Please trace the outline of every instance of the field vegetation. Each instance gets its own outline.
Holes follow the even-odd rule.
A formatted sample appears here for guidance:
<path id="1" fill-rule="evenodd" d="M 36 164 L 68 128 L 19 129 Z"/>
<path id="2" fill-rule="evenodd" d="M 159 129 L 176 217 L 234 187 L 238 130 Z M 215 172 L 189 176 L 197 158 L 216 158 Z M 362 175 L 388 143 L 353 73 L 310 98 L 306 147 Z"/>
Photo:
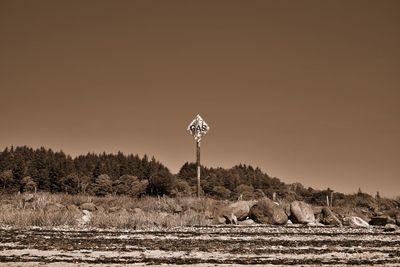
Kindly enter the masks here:
<path id="1" fill-rule="evenodd" d="M 284 207 L 295 201 L 303 201 L 315 207 L 328 206 L 340 217 L 349 216 L 356 216 L 367 220 L 375 216 L 386 215 L 400 220 L 400 201 L 381 197 L 378 192 L 374 197 L 359 190 L 356 194 L 344 194 L 330 189 L 320 190 L 304 187 L 301 183 L 286 184 L 276 177 L 271 177 L 259 169 L 248 165 L 240 164 L 229 169 L 202 167 L 202 199 L 195 198 L 196 188 L 196 167 L 194 163 L 185 163 L 177 174 L 173 174 L 162 164 L 153 157 L 149 160 L 147 156 L 116 154 L 89 154 L 72 158 L 61 151 L 57 152 L 44 148 L 34 149 L 25 146 L 6 148 L 0 153 L 0 224 L 22 226 L 80 226 L 131 228 L 206 225 L 215 222 L 215 212 L 229 202 L 240 200 L 255 200 L 267 197 Z M 84 203 L 94 206 L 82 221 L 82 207 Z M 27 201 L 26 196 L 31 193 L 33 197 Z"/>
<path id="2" fill-rule="evenodd" d="M 152 197 L 134 198 L 126 196 L 110 196 L 102 197 L 83 195 L 71 195 L 63 194 L 39 193 L 35 195 L 21 194 L 3 195 L 0 201 L 0 225 L 7 226 L 25 227 L 38 226 L 62 226 L 77 227 L 81 226 L 88 227 L 130 229 L 161 227 L 205 225 L 212 224 L 212 215 L 222 202 L 207 198 L 201 198 L 201 199 L 189 197 L 179 198 L 159 197 Z M 86 222 L 82 221 L 82 209 L 87 209 L 91 211 L 91 218 Z M 34 197 L 24 204 L 24 199 L 28 196 Z"/>

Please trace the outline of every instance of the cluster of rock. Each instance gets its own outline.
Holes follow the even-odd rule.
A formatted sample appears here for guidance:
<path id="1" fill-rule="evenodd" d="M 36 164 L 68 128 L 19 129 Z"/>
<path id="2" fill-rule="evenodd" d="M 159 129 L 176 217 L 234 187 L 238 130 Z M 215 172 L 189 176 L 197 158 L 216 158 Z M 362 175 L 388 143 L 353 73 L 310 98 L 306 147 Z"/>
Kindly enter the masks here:
<path id="1" fill-rule="evenodd" d="M 309 204 L 302 201 L 295 201 L 286 205 L 281 205 L 268 198 L 263 198 L 257 201 L 239 201 L 229 205 L 221 207 L 217 210 L 214 219 L 215 223 L 226 224 L 240 224 L 247 225 L 257 223 L 275 225 L 300 224 L 311 226 L 325 226 L 323 225 L 338 226 L 363 227 L 367 228 L 373 225 L 381 226 L 385 226 L 388 231 L 397 229 L 396 222 L 397 221 L 388 216 L 380 216 L 374 217 L 368 222 L 358 217 L 353 216 L 341 217 L 341 219 L 336 215 L 327 207 L 313 207 Z M 400 219 L 397 223 L 400 223 Z"/>
<path id="2" fill-rule="evenodd" d="M 196 203 L 191 203 L 189 206 L 173 205 L 166 210 L 168 212 L 158 212 L 157 215 L 160 218 L 182 213 L 191 209 L 195 212 L 203 212 L 207 219 L 213 219 L 215 224 L 234 224 L 249 225 L 258 223 L 262 224 L 277 225 L 298 224 L 310 226 L 337 226 L 362 227 L 367 228 L 373 226 L 384 226 L 386 231 L 396 231 L 400 225 L 400 211 L 394 219 L 388 215 L 380 214 L 372 217 L 368 217 L 368 220 L 355 216 L 340 216 L 327 207 L 316 207 L 302 201 L 294 201 L 288 204 L 279 204 L 266 197 L 257 200 L 249 201 L 239 201 L 229 204 L 220 204 L 216 209 L 214 213 L 206 214 L 208 211 L 204 210 L 200 207 L 195 206 Z M 85 226 L 90 224 L 94 215 L 99 214 L 108 214 L 112 213 L 116 216 L 121 216 L 129 214 L 141 214 L 144 212 L 140 208 L 128 209 L 128 210 L 121 207 L 111 207 L 106 210 L 101 206 L 97 206 L 91 202 L 83 203 L 78 206 L 73 204 L 65 205 L 58 203 L 48 203 L 44 206 L 40 205 L 40 201 L 32 194 L 22 195 L 21 208 L 38 208 L 47 214 L 67 213 L 75 219 L 78 225 Z"/>

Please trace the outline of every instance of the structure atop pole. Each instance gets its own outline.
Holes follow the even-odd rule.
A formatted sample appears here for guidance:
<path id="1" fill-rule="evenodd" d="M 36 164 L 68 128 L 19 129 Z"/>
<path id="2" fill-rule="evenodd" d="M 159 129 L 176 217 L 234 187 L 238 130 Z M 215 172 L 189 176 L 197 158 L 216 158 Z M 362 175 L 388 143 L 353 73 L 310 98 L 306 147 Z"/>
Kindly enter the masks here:
<path id="1" fill-rule="evenodd" d="M 200 115 L 197 115 L 195 119 L 190 123 L 187 129 L 191 134 L 192 135 L 193 135 L 196 142 L 196 156 L 197 178 L 197 196 L 200 197 L 201 193 L 201 187 L 200 178 L 201 174 L 200 155 L 200 143 L 201 139 L 207 132 L 210 128 L 207 124 L 201 117 Z"/>

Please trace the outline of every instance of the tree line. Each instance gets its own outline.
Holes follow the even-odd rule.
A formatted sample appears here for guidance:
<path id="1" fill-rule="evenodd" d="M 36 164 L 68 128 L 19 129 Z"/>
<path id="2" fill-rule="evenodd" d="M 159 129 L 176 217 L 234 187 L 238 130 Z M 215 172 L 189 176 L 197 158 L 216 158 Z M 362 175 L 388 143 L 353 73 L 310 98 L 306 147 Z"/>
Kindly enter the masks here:
<path id="1" fill-rule="evenodd" d="M 6 147 L 0 154 L 0 185 L 3 191 L 14 192 L 46 191 L 53 192 L 63 192 L 71 194 L 81 193 L 95 195 L 122 194 L 134 196 L 149 195 L 191 195 L 196 192 L 196 164 L 186 162 L 177 174 L 173 174 L 162 164 L 153 157 L 150 159 L 146 154 L 142 157 L 132 154 L 126 155 L 120 152 L 116 154 L 98 154 L 90 153 L 73 158 L 61 151 L 54 151 L 43 147 L 36 149 L 24 146 Z M 279 179 L 270 177 L 259 169 L 240 164 L 228 170 L 221 168 L 208 168 L 202 167 L 202 184 L 203 194 L 221 198 L 236 197 L 240 195 L 264 194 L 264 191 L 282 188 L 284 184 Z"/>
<path id="2" fill-rule="evenodd" d="M 193 196 L 196 192 L 196 163 L 185 162 L 177 174 L 172 174 L 169 169 L 153 157 L 150 159 L 146 154 L 142 157 L 132 154 L 126 155 L 120 152 L 113 154 L 104 153 L 100 154 L 90 153 L 72 158 L 61 151 L 54 151 L 43 147 L 35 149 L 25 146 L 12 147 L 6 147 L 0 154 L 0 191 L 5 192 L 32 192 L 36 191 L 59 192 L 71 194 L 85 194 L 103 196 L 111 194 L 138 197 L 145 195 Z M 312 203 L 323 203 L 333 190 L 316 190 L 310 187 L 305 189 L 300 183 L 292 184 L 286 184 L 276 177 L 271 177 L 257 168 L 242 163 L 229 169 L 201 167 L 202 178 L 201 185 L 204 195 L 219 199 L 252 199 L 264 196 L 308 201 Z"/>

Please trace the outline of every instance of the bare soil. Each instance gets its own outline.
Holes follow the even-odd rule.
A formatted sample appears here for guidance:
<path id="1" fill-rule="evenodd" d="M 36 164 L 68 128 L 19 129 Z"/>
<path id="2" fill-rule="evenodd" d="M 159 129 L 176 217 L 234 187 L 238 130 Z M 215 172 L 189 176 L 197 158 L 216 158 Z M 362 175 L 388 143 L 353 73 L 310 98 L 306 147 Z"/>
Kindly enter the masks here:
<path id="1" fill-rule="evenodd" d="M 26 229 L 8 228 L 0 228 L 0 266 L 44 266 L 119 266 L 123 264 L 130 264 L 134 266 L 147 265 L 176 265 L 217 266 L 246 265 L 293 265 L 314 266 L 327 265 L 332 266 L 355 265 L 400 266 L 400 231 L 385 232 L 384 228 L 356 229 L 344 227 L 320 227 L 290 226 L 280 227 L 255 225 L 257 226 L 230 226 L 184 227 L 165 229 L 143 230 L 118 230 L 84 229 L 85 230 L 30 228 Z"/>

